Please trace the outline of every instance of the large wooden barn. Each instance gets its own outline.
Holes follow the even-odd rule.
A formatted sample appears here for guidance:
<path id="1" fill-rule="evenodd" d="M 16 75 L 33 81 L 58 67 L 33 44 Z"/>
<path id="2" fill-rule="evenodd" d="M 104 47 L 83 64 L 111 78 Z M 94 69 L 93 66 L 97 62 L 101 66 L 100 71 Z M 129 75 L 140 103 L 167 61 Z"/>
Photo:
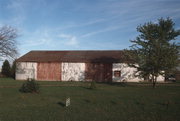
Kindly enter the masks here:
<path id="1" fill-rule="evenodd" d="M 26 80 L 30 78 L 37 80 L 50 81 L 91 81 L 93 80 L 99 82 L 109 82 L 114 81 L 112 82 L 131 81 L 136 82 L 144 80 L 135 76 L 136 69 L 128 66 L 126 63 L 127 61 L 124 56 L 123 51 L 30 51 L 30 52 L 19 58 L 16 62 L 17 69 L 16 72 L 16 80 Z M 164 77 L 158 77 L 158 81 L 164 81 Z"/>

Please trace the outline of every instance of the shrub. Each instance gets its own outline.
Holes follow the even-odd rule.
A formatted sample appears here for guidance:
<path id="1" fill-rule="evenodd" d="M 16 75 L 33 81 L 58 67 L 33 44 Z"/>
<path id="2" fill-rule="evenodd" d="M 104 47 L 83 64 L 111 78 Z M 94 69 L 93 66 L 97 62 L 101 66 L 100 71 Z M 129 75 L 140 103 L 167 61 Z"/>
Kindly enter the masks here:
<path id="1" fill-rule="evenodd" d="M 39 93 L 39 84 L 33 79 L 29 80 L 31 79 L 29 79 L 24 83 L 23 84 L 19 91 L 25 93 Z"/>
<path id="2" fill-rule="evenodd" d="M 90 85 L 90 89 L 96 89 L 96 82 L 94 81 L 92 81 Z"/>

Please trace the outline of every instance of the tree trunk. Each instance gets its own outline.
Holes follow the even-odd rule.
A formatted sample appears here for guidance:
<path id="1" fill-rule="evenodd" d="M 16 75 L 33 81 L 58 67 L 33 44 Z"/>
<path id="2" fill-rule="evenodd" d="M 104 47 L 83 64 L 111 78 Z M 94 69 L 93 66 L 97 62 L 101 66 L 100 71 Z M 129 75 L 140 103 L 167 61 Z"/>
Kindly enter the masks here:
<path id="1" fill-rule="evenodd" d="M 157 87 L 156 86 L 157 78 L 157 76 L 153 76 L 153 88 Z"/>

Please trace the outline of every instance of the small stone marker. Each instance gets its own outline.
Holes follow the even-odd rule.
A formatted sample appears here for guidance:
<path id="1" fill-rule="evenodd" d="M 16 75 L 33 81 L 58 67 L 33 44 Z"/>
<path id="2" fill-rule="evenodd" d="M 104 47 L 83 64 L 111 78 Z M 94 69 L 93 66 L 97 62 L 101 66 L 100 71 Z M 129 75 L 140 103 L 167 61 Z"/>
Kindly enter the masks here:
<path id="1" fill-rule="evenodd" d="M 66 98 L 66 107 L 70 106 L 70 97 L 68 98 Z"/>

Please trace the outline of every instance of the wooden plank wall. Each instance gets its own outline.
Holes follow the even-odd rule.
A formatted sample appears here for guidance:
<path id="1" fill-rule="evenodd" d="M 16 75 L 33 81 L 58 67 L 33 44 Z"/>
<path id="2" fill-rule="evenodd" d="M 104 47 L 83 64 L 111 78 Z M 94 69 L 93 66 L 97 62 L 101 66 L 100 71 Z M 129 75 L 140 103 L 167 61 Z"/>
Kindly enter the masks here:
<path id="1" fill-rule="evenodd" d="M 46 62 L 40 62 L 42 63 L 38 63 L 37 66 L 37 80 L 44 80 L 53 81 L 57 81 L 61 80 L 61 63 L 53 62 L 48 62 L 50 63 Z"/>
<path id="2" fill-rule="evenodd" d="M 177 71 L 175 74 L 176 81 L 180 81 L 180 71 Z"/>
<path id="3" fill-rule="evenodd" d="M 85 76 L 85 80 L 87 81 L 91 81 L 93 80 L 97 82 L 111 82 L 112 80 L 112 64 L 108 63 L 86 63 Z"/>

